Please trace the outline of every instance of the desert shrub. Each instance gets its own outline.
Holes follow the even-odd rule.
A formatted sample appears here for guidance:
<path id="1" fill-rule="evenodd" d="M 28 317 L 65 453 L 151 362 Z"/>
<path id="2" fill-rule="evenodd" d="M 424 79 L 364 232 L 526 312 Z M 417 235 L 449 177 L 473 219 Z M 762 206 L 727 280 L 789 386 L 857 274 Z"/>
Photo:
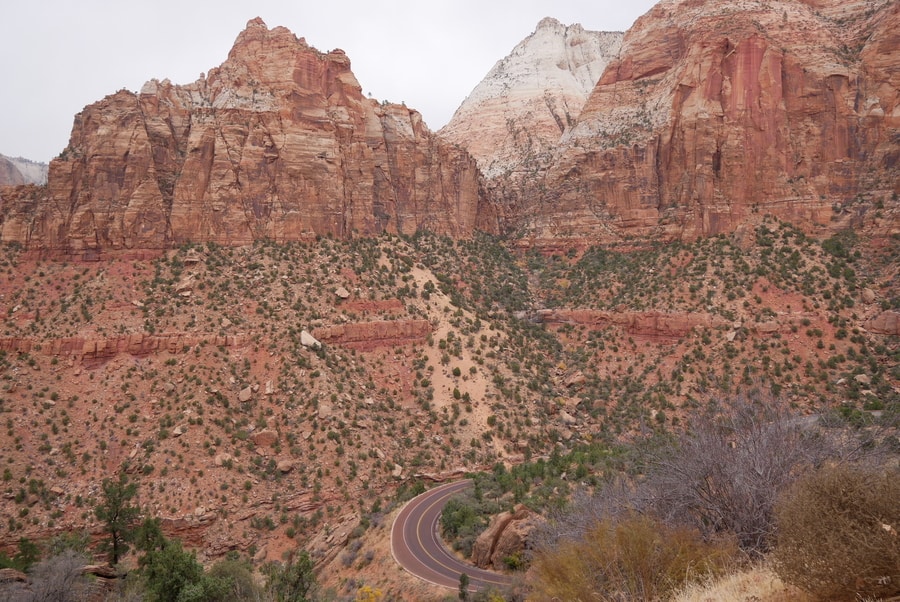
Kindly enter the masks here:
<path id="1" fill-rule="evenodd" d="M 90 599 L 90 582 L 81 572 L 86 562 L 83 556 L 71 550 L 66 550 L 61 553 L 39 562 L 30 567 L 28 583 L 12 580 L 0 582 L 0 600 L 11 602 L 73 602 Z"/>
<path id="2" fill-rule="evenodd" d="M 855 600 L 865 597 L 884 597 L 900 594 L 900 470 L 843 464 L 820 469 L 802 478 L 781 496 L 776 507 L 777 541 L 773 556 L 775 570 L 782 579 L 824 599 Z"/>
<path id="3" fill-rule="evenodd" d="M 88 551 L 90 540 L 89 532 L 67 532 L 61 533 L 53 537 L 47 544 L 47 555 L 51 557 L 60 555 L 67 551 L 71 551 L 81 555 L 86 555 Z"/>
<path id="4" fill-rule="evenodd" d="M 233 602 L 261 600 L 264 594 L 263 589 L 256 582 L 252 573 L 252 566 L 246 561 L 235 559 L 226 559 L 216 562 L 208 571 L 208 576 L 213 579 L 227 584 L 227 587 L 219 602 Z"/>
<path id="5" fill-rule="evenodd" d="M 267 577 L 266 590 L 271 593 L 277 602 L 305 602 L 315 599 L 318 587 L 314 570 L 314 563 L 308 552 L 302 550 L 285 563 L 269 563 L 262 568 Z"/>
<path id="6" fill-rule="evenodd" d="M 229 580 L 207 574 L 192 552 L 185 551 L 178 540 L 166 541 L 162 548 L 151 551 L 141 558 L 141 570 L 146 582 L 146 591 L 150 601 L 207 602 L 224 599 L 232 584 Z"/>
<path id="7" fill-rule="evenodd" d="M 696 530 L 682 527 L 671 527 L 647 516 L 633 514 L 599 521 L 580 538 L 561 541 L 556 545 L 537 550 L 532 563 L 533 571 L 532 583 L 536 599 L 620 601 L 625 600 L 655 600 L 668 595 L 689 582 L 722 573 L 735 563 L 738 552 L 734 544 L 724 540 L 705 541 Z"/>
<path id="8" fill-rule="evenodd" d="M 11 558 L 4 552 L 0 551 L 0 569 L 5 568 L 10 568 L 21 571 L 27 571 L 35 563 L 40 559 L 40 551 L 37 545 L 29 539 L 24 537 L 19 539 L 18 544 L 18 550 Z"/>
<path id="9" fill-rule="evenodd" d="M 671 524 L 690 524 L 705 534 L 730 533 L 736 535 L 741 548 L 756 556 L 765 552 L 771 547 L 774 530 L 773 508 L 778 495 L 788 487 L 806 467 L 817 465 L 838 451 L 829 440 L 779 410 L 777 401 L 764 396 L 758 399 L 738 398 L 725 405 L 720 412 L 699 418 L 678 441 L 675 449 L 664 449 L 654 454 L 648 480 L 639 488 L 637 504 L 648 507 Z"/>
<path id="10" fill-rule="evenodd" d="M 440 518 L 442 535 L 449 541 L 454 549 L 467 557 L 471 555 L 473 545 L 479 534 L 486 528 L 488 523 L 483 506 L 485 505 L 484 500 L 476 500 L 470 490 L 451 498 L 444 507 Z M 499 508 L 492 507 L 493 511 L 497 512 Z"/>
<path id="11" fill-rule="evenodd" d="M 25 598 L 31 602 L 73 602 L 86 599 L 89 588 L 89 582 L 82 572 L 83 567 L 87 564 L 85 557 L 72 550 L 66 550 L 31 567 L 31 597 Z"/>

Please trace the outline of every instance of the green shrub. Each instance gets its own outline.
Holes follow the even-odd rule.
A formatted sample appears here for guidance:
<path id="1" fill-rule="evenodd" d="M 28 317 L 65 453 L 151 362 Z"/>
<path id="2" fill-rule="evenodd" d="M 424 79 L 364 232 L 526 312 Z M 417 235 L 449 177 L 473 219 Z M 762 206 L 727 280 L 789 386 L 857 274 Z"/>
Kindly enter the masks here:
<path id="1" fill-rule="evenodd" d="M 277 602 L 305 602 L 314 599 L 318 588 L 315 577 L 313 561 L 306 550 L 301 550 L 296 556 L 291 558 L 285 563 L 269 563 L 262 568 L 267 577 L 266 590 L 272 594 Z"/>
<path id="2" fill-rule="evenodd" d="M 775 570 L 783 580 L 824 599 L 835 600 L 856 600 L 865 597 L 889 597 L 900 593 L 900 470 L 848 465 L 839 465 L 821 469 L 804 477 L 781 496 L 775 510 L 777 541 L 773 556 Z"/>

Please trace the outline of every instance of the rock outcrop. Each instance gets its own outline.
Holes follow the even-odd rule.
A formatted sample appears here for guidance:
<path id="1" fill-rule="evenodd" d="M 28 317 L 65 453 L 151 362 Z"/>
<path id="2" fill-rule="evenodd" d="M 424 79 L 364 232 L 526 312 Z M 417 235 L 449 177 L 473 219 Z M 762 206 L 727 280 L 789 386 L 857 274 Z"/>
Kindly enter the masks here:
<path id="1" fill-rule="evenodd" d="M 165 248 L 196 240 L 238 245 L 264 238 L 279 241 L 297 240 L 319 235 L 346 237 L 386 232 L 410 234 L 422 228 L 457 237 L 466 237 L 477 228 L 493 230 L 492 214 L 483 196 L 475 161 L 465 152 L 441 140 L 428 130 L 419 113 L 402 105 L 381 103 L 364 97 L 343 50 L 321 53 L 283 27 L 270 28 L 255 18 L 238 37 L 226 61 L 190 85 L 174 85 L 167 80 L 148 82 L 138 94 L 123 90 L 87 107 L 76 117 L 68 148 L 51 164 L 47 190 L 37 198 L 17 191 L 2 196 L 0 239 L 50 251 L 78 252 L 84 249 Z"/>
<path id="2" fill-rule="evenodd" d="M 0 338 L 0 351 L 12 353 L 30 353 L 38 350 L 45 355 L 72 359 L 78 361 L 105 360 L 121 354 L 141 356 L 164 352 L 171 354 L 181 353 L 205 341 L 221 347 L 241 347 L 247 344 L 249 339 L 246 335 L 230 336 L 210 335 L 206 337 L 196 333 L 176 333 L 160 334 L 136 333 L 112 338 L 73 337 L 39 341 L 33 339 L 12 337 Z"/>
<path id="3" fill-rule="evenodd" d="M 480 169 L 489 179 L 509 178 L 543 165 L 556 147 L 564 131 L 573 125 L 585 102 L 608 64 L 618 54 L 624 33 L 588 31 L 578 24 L 567 26 L 552 18 L 544 18 L 537 26 L 535 31 L 515 47 L 509 55 L 498 62 L 459 107 L 451 120 L 439 133 L 443 137 L 466 148 L 477 161 Z"/>
<path id="4" fill-rule="evenodd" d="M 499 570 L 508 568 L 508 562 L 515 562 L 517 557 L 521 560 L 523 554 L 530 544 L 530 536 L 544 519 L 519 503 L 511 512 L 503 512 L 493 518 L 489 527 L 478 537 L 473 545 L 471 558 L 473 563 L 480 568 L 491 568 Z"/>
<path id="5" fill-rule="evenodd" d="M 625 34 L 620 56 L 610 64 L 579 115 L 577 125 L 564 135 L 558 154 L 545 178 L 534 185 L 527 203 L 516 212 L 535 242 L 564 239 L 615 240 L 628 236 L 695 237 L 729 231 L 755 214 L 770 213 L 812 230 L 849 226 L 870 206 L 882 203 L 896 205 L 900 176 L 900 4 L 887 0 L 864 2 L 820 0 L 723 3 L 710 0 L 662 0 Z"/>
<path id="6" fill-rule="evenodd" d="M 688 335 L 696 328 L 715 328 L 724 326 L 729 323 L 721 317 L 703 313 L 667 313 L 654 311 L 648 312 L 636 312 L 628 311 L 620 312 L 584 309 L 546 309 L 537 311 L 535 318 L 539 323 L 556 325 L 569 324 L 584 326 L 598 331 L 610 327 L 618 327 L 629 334 L 667 341 L 677 340 Z"/>
<path id="7" fill-rule="evenodd" d="M 0 186 L 16 186 L 25 184 L 24 177 L 14 164 L 7 157 L 0 155 Z"/>
<path id="8" fill-rule="evenodd" d="M 896 311 L 885 311 L 866 322 L 865 326 L 868 331 L 877 334 L 885 335 L 900 336 L 900 312 Z"/>

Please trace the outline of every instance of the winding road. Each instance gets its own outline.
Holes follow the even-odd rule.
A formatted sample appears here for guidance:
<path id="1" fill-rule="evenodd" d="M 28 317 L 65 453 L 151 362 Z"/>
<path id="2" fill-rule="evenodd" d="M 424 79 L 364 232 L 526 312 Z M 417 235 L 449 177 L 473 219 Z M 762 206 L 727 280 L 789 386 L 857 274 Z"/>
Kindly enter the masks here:
<path id="1" fill-rule="evenodd" d="M 502 587 L 511 584 L 511 579 L 504 575 L 481 569 L 460 560 L 447 549 L 440 538 L 438 523 L 444 504 L 456 493 L 472 485 L 471 481 L 466 480 L 439 486 L 409 501 L 402 509 L 393 523 L 391 534 L 391 548 L 394 559 L 408 572 L 430 583 L 458 590 L 461 572 L 469 576 L 469 591 L 475 591 L 491 587 Z"/>

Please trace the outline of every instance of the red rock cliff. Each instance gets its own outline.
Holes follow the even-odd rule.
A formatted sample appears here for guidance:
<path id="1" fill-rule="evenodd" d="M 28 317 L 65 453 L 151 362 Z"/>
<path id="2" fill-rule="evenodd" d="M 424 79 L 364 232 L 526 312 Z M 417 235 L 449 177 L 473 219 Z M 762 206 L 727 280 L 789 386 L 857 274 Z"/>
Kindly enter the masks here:
<path id="1" fill-rule="evenodd" d="M 189 241 L 214 241 L 224 244 L 245 244 L 255 239 L 294 240 L 318 234 L 342 237 L 390 232 L 410 233 L 423 228 L 460 238 L 479 228 L 492 230 L 491 215 L 481 193 L 479 172 L 469 155 L 442 142 L 427 129 L 418 112 L 399 105 L 380 104 L 363 96 L 346 55 L 340 50 L 322 54 L 284 28 L 269 29 L 257 18 L 239 36 L 226 61 L 192 84 L 182 86 L 153 80 L 137 94 L 123 90 L 85 108 L 76 118 L 68 148 L 52 163 L 45 195 L 5 193 L 0 213 L 2 241 L 19 241 L 39 249 L 73 252 L 90 249 L 163 248 Z"/>
<path id="2" fill-rule="evenodd" d="M 578 125 L 564 137 L 553 165 L 520 212 L 527 230 L 538 241 L 565 238 L 614 240 L 627 235 L 692 237 L 732 230 L 755 213 L 771 213 L 811 229 L 832 227 L 879 203 L 889 203 L 888 212 L 895 210 L 900 184 L 900 3 L 888 1 L 850 2 L 839 0 L 718 2 L 713 0 L 664 0 L 635 23 L 625 37 L 619 58 L 609 65 L 578 118 Z"/>

